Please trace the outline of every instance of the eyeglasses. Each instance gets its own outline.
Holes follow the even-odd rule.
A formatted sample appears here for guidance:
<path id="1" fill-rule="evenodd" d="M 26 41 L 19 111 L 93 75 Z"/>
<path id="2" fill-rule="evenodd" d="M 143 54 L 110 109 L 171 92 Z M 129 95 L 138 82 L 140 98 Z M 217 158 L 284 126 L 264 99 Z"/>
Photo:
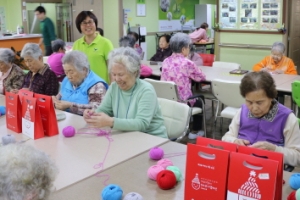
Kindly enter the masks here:
<path id="1" fill-rule="evenodd" d="M 270 55 L 274 58 L 277 58 L 279 59 L 283 56 L 281 55 L 276 55 L 272 54 Z"/>
<path id="2" fill-rule="evenodd" d="M 86 22 L 85 21 L 81 22 L 81 25 L 85 26 L 89 25 L 93 25 L 94 23 L 94 21 L 92 20 L 90 20 Z"/>

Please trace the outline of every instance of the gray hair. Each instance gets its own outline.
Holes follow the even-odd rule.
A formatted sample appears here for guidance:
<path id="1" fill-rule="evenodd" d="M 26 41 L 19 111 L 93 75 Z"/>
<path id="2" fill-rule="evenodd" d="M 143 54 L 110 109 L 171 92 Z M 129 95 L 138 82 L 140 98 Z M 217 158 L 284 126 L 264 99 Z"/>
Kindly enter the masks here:
<path id="1" fill-rule="evenodd" d="M 274 42 L 272 46 L 271 51 L 275 51 L 279 52 L 283 54 L 285 51 L 285 45 L 281 42 Z"/>
<path id="2" fill-rule="evenodd" d="M 57 39 L 51 42 L 53 43 L 51 44 L 53 52 L 57 52 L 61 49 L 64 49 L 66 45 L 64 41 L 60 39 Z"/>
<path id="3" fill-rule="evenodd" d="M 23 144 L 16 143 L 14 144 L 10 144 L 0 147 L 0 199 L 13 200 L 20 200 L 27 199 L 29 196 L 37 194 L 39 198 L 44 200 L 48 199 L 56 176 L 58 171 L 53 161 L 44 153 L 30 146 Z"/>
<path id="4" fill-rule="evenodd" d="M 23 57 L 23 58 L 27 56 L 30 56 L 35 59 L 38 60 L 41 55 L 43 58 L 43 54 L 42 51 L 39 46 L 38 44 L 34 43 L 26 43 L 21 52 L 21 57 Z"/>
<path id="5" fill-rule="evenodd" d="M 140 61 L 140 57 L 136 51 L 135 49 L 128 47 L 119 47 L 121 48 L 117 48 L 111 51 L 109 55 L 109 72 L 111 72 L 111 69 L 113 65 L 117 63 L 125 66 L 128 72 L 131 74 L 136 76 L 136 78 L 140 76 L 140 67 L 141 63 Z"/>
<path id="6" fill-rule="evenodd" d="M 135 43 L 135 39 L 131 36 L 124 36 L 120 38 L 119 42 L 119 46 L 122 47 L 131 47 L 133 48 Z"/>
<path id="7" fill-rule="evenodd" d="M 182 52 L 182 48 L 187 47 L 191 44 L 191 40 L 189 36 L 187 34 L 183 33 L 176 33 L 175 35 L 171 37 L 170 42 L 170 46 L 171 50 L 175 53 L 180 53 Z"/>
<path id="8" fill-rule="evenodd" d="M 7 64 L 11 63 L 13 62 L 15 58 L 15 54 L 11 49 L 7 48 L 0 48 L 0 61 L 2 61 L 6 63 Z"/>
<path id="9" fill-rule="evenodd" d="M 66 53 L 62 59 L 62 64 L 69 64 L 75 67 L 78 71 L 83 72 L 85 68 L 89 71 L 90 67 L 87 56 L 82 52 L 80 51 L 75 50 L 67 53 Z"/>

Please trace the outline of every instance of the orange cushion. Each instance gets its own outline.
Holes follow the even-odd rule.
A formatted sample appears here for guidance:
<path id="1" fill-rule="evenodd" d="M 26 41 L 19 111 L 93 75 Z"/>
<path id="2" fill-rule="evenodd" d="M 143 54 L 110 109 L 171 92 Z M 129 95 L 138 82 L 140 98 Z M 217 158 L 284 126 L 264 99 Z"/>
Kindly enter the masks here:
<path id="1" fill-rule="evenodd" d="M 203 61 L 203 65 L 206 66 L 212 66 L 212 65 L 214 61 L 214 54 L 203 54 L 199 53 L 199 54 L 201 57 Z"/>

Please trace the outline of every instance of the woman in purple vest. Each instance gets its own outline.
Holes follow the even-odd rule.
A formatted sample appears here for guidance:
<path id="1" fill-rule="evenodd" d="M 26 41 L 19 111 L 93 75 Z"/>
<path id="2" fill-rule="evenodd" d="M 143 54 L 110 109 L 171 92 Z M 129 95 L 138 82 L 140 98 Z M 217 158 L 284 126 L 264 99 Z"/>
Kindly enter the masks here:
<path id="1" fill-rule="evenodd" d="M 229 131 L 223 136 L 222 140 L 240 145 L 253 147 L 273 151 L 279 152 L 284 154 L 284 163 L 294 166 L 300 166 L 300 132 L 297 118 L 291 110 L 278 102 L 275 99 L 277 95 L 276 87 L 272 77 L 268 72 L 260 71 L 258 72 L 252 72 L 247 74 L 242 80 L 240 87 L 240 91 L 246 102 L 236 114 L 229 127 Z"/>

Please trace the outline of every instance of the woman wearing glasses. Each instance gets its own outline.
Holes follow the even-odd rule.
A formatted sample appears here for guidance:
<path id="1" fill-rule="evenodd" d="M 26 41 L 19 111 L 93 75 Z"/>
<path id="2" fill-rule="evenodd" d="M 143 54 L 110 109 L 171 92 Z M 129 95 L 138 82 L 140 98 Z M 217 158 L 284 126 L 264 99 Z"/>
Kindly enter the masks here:
<path id="1" fill-rule="evenodd" d="M 91 70 L 106 81 L 109 84 L 109 78 L 107 66 L 108 54 L 113 48 L 111 41 L 103 37 L 95 31 L 98 24 L 98 21 L 96 17 L 92 12 L 88 11 L 81 11 L 76 18 L 76 26 L 79 32 L 83 34 L 83 37 L 75 41 L 73 46 L 73 50 L 78 50 L 83 52 L 87 55 Z"/>
<path id="2" fill-rule="evenodd" d="M 288 57 L 284 56 L 285 46 L 282 42 L 275 42 L 272 46 L 271 51 L 271 55 L 267 56 L 261 61 L 253 66 L 253 71 L 260 71 L 262 70 L 267 71 L 273 74 L 293 74 L 297 75 L 297 70 L 296 72 L 295 66 L 292 60 Z"/>

